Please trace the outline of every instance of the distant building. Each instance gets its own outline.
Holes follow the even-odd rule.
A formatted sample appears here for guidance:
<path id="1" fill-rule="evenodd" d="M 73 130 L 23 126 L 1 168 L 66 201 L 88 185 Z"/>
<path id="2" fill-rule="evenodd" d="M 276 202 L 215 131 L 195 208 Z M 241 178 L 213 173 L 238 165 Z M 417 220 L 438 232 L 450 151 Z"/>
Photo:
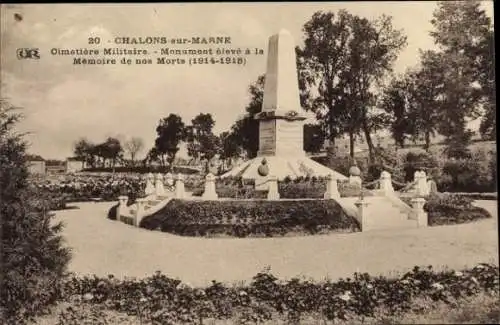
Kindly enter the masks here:
<path id="1" fill-rule="evenodd" d="M 72 157 L 66 159 L 66 165 L 65 172 L 68 173 L 74 173 L 82 171 L 85 167 L 85 163 L 81 161 L 76 158 Z"/>
<path id="2" fill-rule="evenodd" d="M 29 160 L 28 163 L 28 170 L 30 174 L 33 174 L 42 175 L 46 173 L 46 168 L 45 161 L 36 159 L 37 160 Z"/>
<path id="3" fill-rule="evenodd" d="M 66 172 L 66 165 L 65 161 L 55 160 L 46 160 L 46 174 L 52 175 L 57 174 L 62 174 Z"/>

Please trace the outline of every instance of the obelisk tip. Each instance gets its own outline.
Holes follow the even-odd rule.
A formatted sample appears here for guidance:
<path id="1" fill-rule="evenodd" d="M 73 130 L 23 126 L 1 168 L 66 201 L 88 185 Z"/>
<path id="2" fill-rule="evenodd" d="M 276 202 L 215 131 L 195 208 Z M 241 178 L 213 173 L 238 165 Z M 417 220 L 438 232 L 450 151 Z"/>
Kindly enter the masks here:
<path id="1" fill-rule="evenodd" d="M 281 30 L 280 28 L 279 35 L 291 35 L 289 31 L 283 28 Z"/>

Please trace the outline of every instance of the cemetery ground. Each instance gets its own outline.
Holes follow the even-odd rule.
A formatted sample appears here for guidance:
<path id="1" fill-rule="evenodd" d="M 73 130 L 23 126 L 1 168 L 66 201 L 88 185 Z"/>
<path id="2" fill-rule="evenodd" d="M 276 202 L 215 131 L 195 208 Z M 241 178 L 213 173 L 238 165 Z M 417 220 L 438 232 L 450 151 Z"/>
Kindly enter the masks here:
<path id="1" fill-rule="evenodd" d="M 203 286 L 215 280 L 230 284 L 239 281 L 248 281 L 265 267 L 271 266 L 272 273 L 282 279 L 302 275 L 318 280 L 328 277 L 334 280 L 340 277 L 349 277 L 355 272 L 367 272 L 372 275 L 380 274 L 391 275 L 398 271 L 404 272 L 416 265 L 431 265 L 436 268 L 444 267 L 459 269 L 479 263 L 491 263 L 498 265 L 497 201 L 475 201 L 476 205 L 484 208 L 494 217 L 466 224 L 399 230 L 388 230 L 343 234 L 274 238 L 210 238 L 186 237 L 134 227 L 104 218 L 108 210 L 114 203 L 76 203 L 77 209 L 57 211 L 55 219 L 65 222 L 64 234 L 68 246 L 72 248 L 73 256 L 68 270 L 81 274 L 87 274 L 141 277 L 150 275 L 158 270 L 170 277 L 177 278 L 193 286 Z"/>
<path id="2" fill-rule="evenodd" d="M 498 265 L 498 224 L 497 201 L 475 201 L 474 205 L 485 208 L 494 217 L 466 224 L 399 230 L 387 230 L 359 233 L 276 238 L 192 238 L 151 231 L 131 226 L 102 217 L 113 203 L 75 203 L 76 209 L 57 211 L 55 220 L 65 222 L 64 235 L 67 245 L 72 248 L 73 256 L 68 270 L 82 276 L 94 274 L 102 279 L 111 273 L 118 278 L 134 277 L 143 278 L 154 274 L 157 269 L 170 278 L 177 278 L 190 287 L 206 287 L 211 280 L 218 280 L 228 286 L 238 286 L 249 281 L 266 266 L 271 266 L 271 273 L 283 281 L 297 276 L 316 282 L 351 277 L 356 272 L 366 272 L 373 276 L 380 275 L 397 278 L 417 265 L 423 266 L 432 265 L 434 270 L 461 270 L 473 267 L 479 263 Z M 433 323 L 494 323 L 500 321 L 500 312 L 497 295 L 480 293 L 449 304 L 430 300 L 415 301 L 411 304 L 421 304 L 426 308 L 424 313 L 407 312 L 396 316 L 380 316 L 361 320 L 366 324 L 410 323 L 414 324 Z M 60 316 L 72 303 L 62 302 L 48 315 L 37 319 L 36 325 L 61 324 L 79 324 L 84 320 L 99 324 L 143 324 L 142 320 L 135 315 L 128 315 L 108 309 L 96 311 L 94 306 L 78 303 L 69 314 L 84 318 L 60 323 Z M 300 324 L 328 324 L 323 318 L 306 315 L 301 318 Z M 202 324 L 234 324 L 235 317 L 226 320 L 210 320 Z M 272 318 L 260 324 L 287 324 L 285 320 Z M 357 324 L 361 319 L 344 321 L 336 319 L 335 324 Z"/>

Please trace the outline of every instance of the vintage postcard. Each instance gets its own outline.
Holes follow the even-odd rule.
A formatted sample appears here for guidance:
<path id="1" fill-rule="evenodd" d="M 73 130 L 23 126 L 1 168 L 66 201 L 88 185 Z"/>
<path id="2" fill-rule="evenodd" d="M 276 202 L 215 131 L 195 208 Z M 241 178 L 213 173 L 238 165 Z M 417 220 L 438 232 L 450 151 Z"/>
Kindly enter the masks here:
<path id="1" fill-rule="evenodd" d="M 493 1 L 355 2 L 1 4 L 0 208 L 2 220 L 0 318 L 3 324 L 264 324 L 500 323 L 497 200 L 496 99 Z"/>

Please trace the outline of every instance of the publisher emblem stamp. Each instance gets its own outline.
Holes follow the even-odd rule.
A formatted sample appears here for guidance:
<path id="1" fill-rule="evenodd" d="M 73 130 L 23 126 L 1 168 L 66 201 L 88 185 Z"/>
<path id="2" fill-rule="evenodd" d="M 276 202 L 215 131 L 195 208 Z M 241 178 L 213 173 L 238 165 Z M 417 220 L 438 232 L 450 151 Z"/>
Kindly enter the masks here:
<path id="1" fill-rule="evenodd" d="M 16 50 L 17 58 L 20 60 L 30 59 L 34 59 L 36 60 L 40 59 L 39 49 L 37 48 L 19 48 Z"/>

